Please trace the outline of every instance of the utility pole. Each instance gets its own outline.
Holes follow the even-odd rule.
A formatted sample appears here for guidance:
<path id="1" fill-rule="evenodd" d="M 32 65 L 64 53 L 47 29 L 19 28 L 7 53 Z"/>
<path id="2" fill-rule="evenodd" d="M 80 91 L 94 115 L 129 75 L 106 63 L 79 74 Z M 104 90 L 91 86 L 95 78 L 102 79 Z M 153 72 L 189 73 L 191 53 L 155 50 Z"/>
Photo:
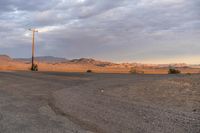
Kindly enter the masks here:
<path id="1" fill-rule="evenodd" d="M 32 63 L 31 70 L 34 71 L 34 66 L 35 66 L 34 62 L 35 48 L 35 32 L 38 32 L 38 30 L 34 29 L 30 29 L 28 30 L 32 31 Z"/>

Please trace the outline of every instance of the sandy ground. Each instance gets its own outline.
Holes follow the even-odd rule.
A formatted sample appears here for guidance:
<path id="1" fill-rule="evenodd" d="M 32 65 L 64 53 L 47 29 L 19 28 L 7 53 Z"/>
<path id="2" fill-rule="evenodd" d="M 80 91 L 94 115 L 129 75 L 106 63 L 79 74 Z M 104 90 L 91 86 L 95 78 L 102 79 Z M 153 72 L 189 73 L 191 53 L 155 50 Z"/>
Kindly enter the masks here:
<path id="1" fill-rule="evenodd" d="M 46 73 L 16 72 L 0 72 L 0 132 L 5 133 L 78 133 L 89 133 L 93 132 L 102 133 L 200 133 L 200 75 L 142 75 L 120 74 L 104 74 L 68 73 Z"/>
<path id="2" fill-rule="evenodd" d="M 91 70 L 96 73 L 127 73 L 125 74 L 130 73 L 131 67 L 132 66 L 121 65 L 101 66 L 97 66 L 93 64 L 89 63 L 52 63 L 36 62 L 36 65 L 37 63 L 39 67 L 39 71 L 43 71 L 43 72 L 47 71 L 52 72 L 86 72 L 87 70 Z M 0 61 L 0 71 L 10 70 L 11 71 L 21 70 L 24 71 L 29 71 L 31 67 L 31 63 L 20 62 L 14 61 L 10 60 L 12 61 Z M 145 67 L 138 67 L 136 70 L 141 73 L 141 72 L 145 74 L 167 74 L 169 69 L 167 68 L 157 67 L 159 68 Z M 180 73 L 188 73 L 199 74 L 200 72 L 200 68 L 176 68 L 182 72 Z"/>

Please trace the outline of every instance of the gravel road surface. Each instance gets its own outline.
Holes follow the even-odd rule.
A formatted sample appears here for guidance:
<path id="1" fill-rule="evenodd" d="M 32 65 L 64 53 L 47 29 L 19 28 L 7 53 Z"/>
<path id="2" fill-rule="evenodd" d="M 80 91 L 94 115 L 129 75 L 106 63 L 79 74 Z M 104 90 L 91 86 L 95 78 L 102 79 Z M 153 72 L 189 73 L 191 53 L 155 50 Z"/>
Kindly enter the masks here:
<path id="1" fill-rule="evenodd" d="M 50 72 L 46 73 L 18 72 L 0 72 L 0 133 L 94 133 L 179 133 L 200 133 L 200 75 L 141 75 L 119 74 L 102 74 L 70 73 L 56 73 Z"/>

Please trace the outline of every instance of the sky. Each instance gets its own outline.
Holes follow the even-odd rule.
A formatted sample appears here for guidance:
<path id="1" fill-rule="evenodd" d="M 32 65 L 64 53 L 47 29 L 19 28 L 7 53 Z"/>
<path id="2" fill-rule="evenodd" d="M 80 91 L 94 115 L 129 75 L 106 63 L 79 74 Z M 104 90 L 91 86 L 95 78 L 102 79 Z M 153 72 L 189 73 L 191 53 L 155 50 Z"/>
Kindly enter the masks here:
<path id="1" fill-rule="evenodd" d="M 16 58 L 23 57 L 31 57 L 31 32 L 27 29 L 31 28 L 35 28 L 39 30 L 39 33 L 36 33 L 36 56 L 51 56 L 64 57 L 68 59 L 85 57 L 117 62 L 129 62 L 152 63 L 181 63 L 200 64 L 200 0 L 27 0 L 0 0 L 0 54 L 6 54 Z"/>

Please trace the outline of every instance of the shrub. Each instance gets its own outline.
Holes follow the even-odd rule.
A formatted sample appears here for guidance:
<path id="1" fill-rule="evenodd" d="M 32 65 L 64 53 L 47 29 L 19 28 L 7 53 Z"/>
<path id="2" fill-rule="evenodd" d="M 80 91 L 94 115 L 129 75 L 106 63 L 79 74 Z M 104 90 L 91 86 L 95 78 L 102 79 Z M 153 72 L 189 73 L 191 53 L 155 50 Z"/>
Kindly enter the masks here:
<path id="1" fill-rule="evenodd" d="M 136 68 L 131 68 L 130 71 L 131 74 L 136 74 L 137 72 Z"/>
<path id="2" fill-rule="evenodd" d="M 132 70 L 128 71 L 132 74 L 144 74 L 144 71 L 140 71 L 138 70 L 134 67 L 130 69 Z"/>
<path id="3" fill-rule="evenodd" d="M 181 72 L 181 71 L 174 68 L 170 68 L 168 72 L 170 74 L 180 74 Z"/>
<path id="4" fill-rule="evenodd" d="M 89 73 L 92 73 L 92 70 L 88 70 L 85 72 Z"/>
<path id="5" fill-rule="evenodd" d="M 33 64 L 32 68 L 31 66 L 31 71 L 38 71 L 38 65 L 37 64 Z"/>

